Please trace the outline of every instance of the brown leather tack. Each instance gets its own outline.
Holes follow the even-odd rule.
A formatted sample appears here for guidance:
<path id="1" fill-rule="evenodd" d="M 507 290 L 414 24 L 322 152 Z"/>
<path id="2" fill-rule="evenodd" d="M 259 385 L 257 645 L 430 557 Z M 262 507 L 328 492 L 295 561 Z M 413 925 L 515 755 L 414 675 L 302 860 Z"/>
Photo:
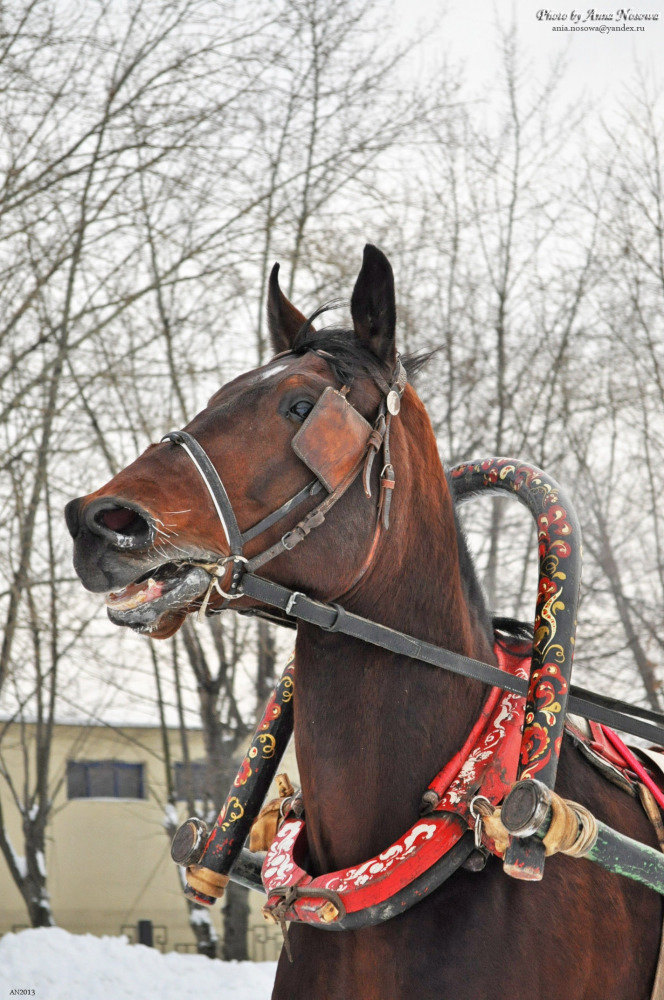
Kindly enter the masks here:
<path id="1" fill-rule="evenodd" d="M 271 845 L 283 820 L 286 808 L 295 792 L 295 790 L 286 772 L 277 775 L 275 781 L 280 797 L 271 800 L 262 808 L 251 827 L 249 841 L 249 850 L 253 852 L 262 851 L 267 851 Z"/>
<path id="2" fill-rule="evenodd" d="M 573 857 L 584 857 L 593 846 L 597 838 L 597 821 L 585 807 L 577 803 L 563 799 L 554 792 L 550 791 L 551 822 L 542 841 L 548 856 L 558 853 L 564 853 Z M 484 834 L 494 842 L 497 854 L 504 854 L 511 835 L 502 822 L 500 807 L 496 808 L 489 807 L 480 801 L 476 807 L 482 818 L 482 827 Z"/>
<path id="3" fill-rule="evenodd" d="M 645 811 L 652 824 L 658 839 L 660 850 L 664 851 L 664 825 L 659 807 L 651 791 L 643 783 L 639 782 L 637 786 L 640 800 Z"/>
<path id="4" fill-rule="evenodd" d="M 573 857 L 584 857 L 597 841 L 597 821 L 587 808 L 578 803 L 563 799 L 554 792 L 551 792 L 551 806 L 552 816 L 549 828 L 543 839 L 547 857 L 558 852 Z"/>
<path id="5" fill-rule="evenodd" d="M 262 808 L 258 816 L 251 827 L 249 841 L 249 850 L 253 852 L 260 851 L 267 851 L 275 838 L 282 818 L 281 813 L 282 798 L 275 798 Z"/>
<path id="6" fill-rule="evenodd" d="M 190 886 L 197 891 L 215 898 L 221 898 L 229 881 L 229 876 L 217 873 L 205 867 L 198 865 L 190 865 L 185 871 L 187 881 Z"/>
<path id="7" fill-rule="evenodd" d="M 349 474 L 364 455 L 373 428 L 346 399 L 341 393 L 329 386 L 325 390 L 293 439 L 292 444 L 294 452 L 314 473 L 329 492 L 333 492 Z"/>
<path id="8" fill-rule="evenodd" d="M 294 789 L 287 773 L 283 772 L 276 776 L 275 781 L 280 798 L 284 798 L 292 796 L 294 793 Z"/>
<path id="9" fill-rule="evenodd" d="M 552 816 L 549 828 L 544 839 L 544 844 L 547 856 L 560 852 L 565 852 L 574 845 L 579 833 L 579 824 L 576 816 L 565 801 L 552 794 L 551 808 Z"/>
<path id="10" fill-rule="evenodd" d="M 482 827 L 488 838 L 492 839 L 496 852 L 503 857 L 510 841 L 510 837 L 509 833 L 501 821 L 501 812 L 500 807 L 496 807 L 491 814 L 482 813 Z"/>

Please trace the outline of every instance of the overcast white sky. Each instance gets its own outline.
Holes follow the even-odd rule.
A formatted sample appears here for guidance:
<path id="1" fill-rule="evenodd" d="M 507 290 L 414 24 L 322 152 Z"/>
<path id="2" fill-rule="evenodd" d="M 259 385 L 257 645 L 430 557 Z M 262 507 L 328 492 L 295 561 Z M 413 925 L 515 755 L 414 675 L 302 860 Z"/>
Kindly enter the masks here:
<path id="1" fill-rule="evenodd" d="M 593 101 L 604 114 L 619 96 L 621 86 L 633 79 L 637 62 L 647 67 L 652 75 L 662 81 L 664 74 L 662 68 L 664 48 L 664 2 L 654 3 L 650 0 L 630 6 L 626 0 L 581 0 L 577 3 L 564 0 L 547 5 L 540 0 L 395 0 L 397 22 L 407 32 L 419 25 L 426 26 L 428 61 L 447 50 L 456 60 L 465 62 L 471 79 L 479 85 L 490 80 L 498 65 L 496 24 L 506 29 L 514 23 L 535 73 L 556 56 L 565 55 L 567 62 L 565 96 L 569 99 Z M 572 10 L 581 15 L 580 26 L 613 27 L 625 24 L 642 25 L 645 31 L 608 31 L 561 32 L 551 30 L 554 24 L 570 26 Z M 626 22 L 618 18 L 617 13 L 624 1 L 623 9 L 634 14 L 659 14 L 659 21 Z M 539 20 L 536 12 L 547 9 L 554 14 L 567 14 L 567 21 Z M 613 22 L 585 20 L 588 10 L 613 15 Z"/>

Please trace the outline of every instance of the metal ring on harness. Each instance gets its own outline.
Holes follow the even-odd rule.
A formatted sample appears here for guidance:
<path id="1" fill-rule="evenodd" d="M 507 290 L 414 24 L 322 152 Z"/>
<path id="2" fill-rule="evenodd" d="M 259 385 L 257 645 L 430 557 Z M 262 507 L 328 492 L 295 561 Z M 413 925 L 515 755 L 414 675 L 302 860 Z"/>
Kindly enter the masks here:
<path id="1" fill-rule="evenodd" d="M 247 564 L 249 559 L 237 554 L 228 556 L 216 563 L 198 564 L 210 574 L 211 578 L 210 582 L 198 612 L 198 620 L 202 621 L 205 616 L 210 598 L 214 589 L 228 601 L 235 600 L 245 595 L 240 582 L 234 588 L 232 592 L 225 592 L 218 581 L 225 575 L 226 569 L 226 565 L 230 562 L 239 562 Z M 233 580 L 237 578 L 232 575 L 231 582 L 231 586 L 233 586 Z M 217 571 L 223 567 L 223 571 L 220 575 Z"/>
<path id="2" fill-rule="evenodd" d="M 482 849 L 482 826 L 484 817 L 494 811 L 494 806 L 486 796 L 480 795 L 476 795 L 471 801 L 469 807 L 469 811 L 471 815 L 475 820 L 474 831 L 474 839 L 476 851 Z"/>
<path id="3" fill-rule="evenodd" d="M 243 596 L 243 592 L 241 583 L 234 587 L 232 592 L 227 592 L 223 590 L 219 583 L 220 577 L 215 576 L 213 583 L 214 588 L 220 595 L 229 600 L 237 599 Z M 228 563 L 241 563 L 248 564 L 249 560 L 243 556 L 235 554 L 226 557 L 220 561 L 217 566 L 225 568 Z"/>

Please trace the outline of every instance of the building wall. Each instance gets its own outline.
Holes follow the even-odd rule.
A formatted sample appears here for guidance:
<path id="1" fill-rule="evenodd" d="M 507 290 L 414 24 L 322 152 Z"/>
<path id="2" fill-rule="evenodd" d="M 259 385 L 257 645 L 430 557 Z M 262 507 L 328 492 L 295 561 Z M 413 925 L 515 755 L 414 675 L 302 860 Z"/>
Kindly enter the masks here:
<path id="1" fill-rule="evenodd" d="M 170 858 L 170 843 L 162 825 L 166 792 L 160 730 L 146 727 L 111 728 L 58 725 L 54 733 L 51 775 L 54 805 L 47 833 L 46 866 L 55 923 L 71 932 L 116 935 L 124 933 L 135 940 L 137 920 L 148 919 L 154 923 L 155 944 L 163 950 L 195 950 L 194 938 L 188 925 L 187 912 L 176 869 Z M 145 799 L 67 799 L 66 764 L 69 759 L 90 760 L 114 759 L 144 764 Z M 249 942 L 250 956 L 258 960 L 273 959 L 281 948 L 280 930 L 264 923 L 260 912 L 263 896 L 252 891 Z M 28 926 L 26 908 L 0 855 L 0 934 Z M 24 778 L 20 727 L 10 726 L 2 742 L 3 760 L 19 788 Z M 4 783 L 0 779 L 0 798 L 15 852 L 22 854 L 20 819 Z M 191 760 L 204 757 L 202 732 L 189 732 Z M 282 767 L 296 781 L 294 757 L 290 747 Z M 221 906 L 218 902 L 211 910 L 213 924 L 221 938 Z M 180 759 L 178 733 L 169 733 L 173 760 Z M 179 819 L 186 819 L 186 806 L 178 803 Z"/>

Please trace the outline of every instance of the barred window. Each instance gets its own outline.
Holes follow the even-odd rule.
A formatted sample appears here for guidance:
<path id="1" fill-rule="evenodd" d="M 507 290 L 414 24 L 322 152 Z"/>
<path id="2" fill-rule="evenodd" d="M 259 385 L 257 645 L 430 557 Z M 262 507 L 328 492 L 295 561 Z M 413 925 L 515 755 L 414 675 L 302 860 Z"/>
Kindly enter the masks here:
<path id="1" fill-rule="evenodd" d="M 114 760 L 103 760 L 99 761 L 67 761 L 67 790 L 69 799 L 84 798 L 106 798 L 145 799 L 144 782 L 144 765 L 140 763 L 132 763 Z"/>

